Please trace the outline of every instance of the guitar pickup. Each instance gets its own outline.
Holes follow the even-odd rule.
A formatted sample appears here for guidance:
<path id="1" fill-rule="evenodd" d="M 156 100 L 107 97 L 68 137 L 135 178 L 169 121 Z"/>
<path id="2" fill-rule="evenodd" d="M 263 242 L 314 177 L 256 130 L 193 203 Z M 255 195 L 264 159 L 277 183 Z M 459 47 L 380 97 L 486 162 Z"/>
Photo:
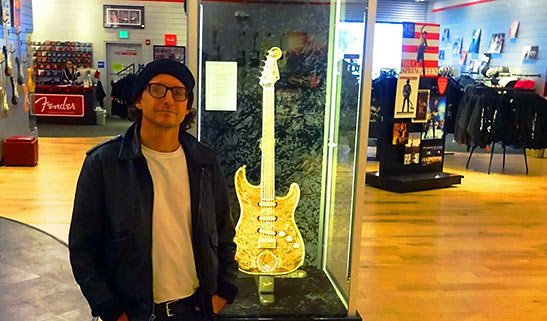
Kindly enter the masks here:
<path id="1" fill-rule="evenodd" d="M 276 242 L 275 238 L 264 238 L 266 239 L 260 238 L 258 241 L 258 248 L 261 249 L 275 249 L 276 247 Z"/>

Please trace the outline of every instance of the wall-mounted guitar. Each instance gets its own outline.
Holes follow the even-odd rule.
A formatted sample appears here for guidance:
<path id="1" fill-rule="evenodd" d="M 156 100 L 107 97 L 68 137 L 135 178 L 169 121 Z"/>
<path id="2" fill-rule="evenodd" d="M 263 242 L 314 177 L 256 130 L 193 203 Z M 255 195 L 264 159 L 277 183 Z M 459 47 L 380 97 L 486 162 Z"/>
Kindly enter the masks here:
<path id="1" fill-rule="evenodd" d="M 27 84 L 25 82 L 24 75 L 25 65 L 27 61 L 22 58 L 20 31 L 19 26 L 16 26 L 17 44 L 17 48 L 18 54 L 15 59 L 16 63 L 17 71 L 17 83 L 22 86 L 23 90 L 23 103 L 24 111 L 27 112 L 29 111 L 29 92 Z"/>
<path id="2" fill-rule="evenodd" d="M 2 49 L 4 53 L 4 58 L 6 61 L 6 67 L 4 71 L 9 78 L 10 78 L 11 88 L 11 104 L 15 106 L 19 97 L 19 92 L 18 94 L 17 89 L 15 86 L 15 82 L 13 79 L 13 75 L 12 73 L 13 69 L 11 61 L 14 51 L 12 47 L 8 52 L 5 45 Z"/>
<path id="3" fill-rule="evenodd" d="M 234 240 L 237 245 L 237 249 L 235 257 L 242 272 L 257 275 L 280 275 L 290 273 L 302 266 L 305 252 L 303 240 L 294 220 L 294 214 L 300 195 L 299 186 L 295 183 L 291 184 L 287 195 L 283 197 L 275 197 L 275 159 L 274 84 L 279 78 L 277 62 L 282 53 L 279 48 L 275 47 L 269 50 L 264 69 L 260 78 L 260 84 L 263 88 L 263 127 L 261 147 L 262 152 L 261 175 L 261 181 L 260 186 L 251 185 L 246 177 L 244 165 L 235 172 L 235 188 L 241 209 L 240 217 L 236 227 L 236 234 Z"/>
<path id="4" fill-rule="evenodd" d="M 3 20 L 4 38 L 5 44 L 2 49 L 5 63 L 4 73 L 10 80 L 12 91 L 12 96 L 11 101 L 13 105 L 17 105 L 18 101 L 17 100 L 18 96 L 12 74 L 12 69 L 13 71 L 11 59 L 13 52 L 11 47 L 9 53 L 7 48 L 8 44 L 8 32 L 9 24 L 7 24 L 7 19 L 5 14 L 3 12 Z"/>
<path id="5" fill-rule="evenodd" d="M 4 75 L 4 73 L 0 70 L 1 79 L 0 84 L 0 103 L 2 111 L 1 116 L 4 118 L 8 116 L 9 106 L 7 102 L 7 94 L 5 90 L 4 89 L 6 86 L 6 81 Z M 4 38 L 7 44 L 7 40 L 8 32 L 6 28 L 6 24 L 7 20 L 5 11 L 2 11 L 2 22 L 4 30 Z M 1 59 L 3 64 L 5 64 L 6 68 L 8 63 L 6 59 L 7 58 Z M 4 57 L 7 57 L 7 48 L 5 52 L 4 50 Z M 5 46 L 2 48 L 4 49 L 7 47 Z"/>

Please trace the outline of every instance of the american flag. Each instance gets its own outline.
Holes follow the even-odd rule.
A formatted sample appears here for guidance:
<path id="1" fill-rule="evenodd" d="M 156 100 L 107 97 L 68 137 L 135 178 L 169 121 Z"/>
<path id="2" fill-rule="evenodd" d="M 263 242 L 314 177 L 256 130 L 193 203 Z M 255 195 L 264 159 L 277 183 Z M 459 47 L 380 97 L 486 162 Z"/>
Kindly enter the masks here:
<path id="1" fill-rule="evenodd" d="M 403 40 L 401 74 L 419 74 L 426 77 L 438 77 L 438 71 L 439 37 L 440 24 L 421 23 L 403 22 Z"/>

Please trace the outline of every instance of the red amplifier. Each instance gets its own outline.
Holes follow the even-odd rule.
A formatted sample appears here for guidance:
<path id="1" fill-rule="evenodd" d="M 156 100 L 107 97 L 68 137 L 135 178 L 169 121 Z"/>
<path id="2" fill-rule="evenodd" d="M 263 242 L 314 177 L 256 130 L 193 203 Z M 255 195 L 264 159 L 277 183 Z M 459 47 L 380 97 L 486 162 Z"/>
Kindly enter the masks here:
<path id="1" fill-rule="evenodd" d="M 38 138 L 31 136 L 13 136 L 7 138 L 4 143 L 4 164 L 7 166 L 35 166 L 38 161 Z"/>

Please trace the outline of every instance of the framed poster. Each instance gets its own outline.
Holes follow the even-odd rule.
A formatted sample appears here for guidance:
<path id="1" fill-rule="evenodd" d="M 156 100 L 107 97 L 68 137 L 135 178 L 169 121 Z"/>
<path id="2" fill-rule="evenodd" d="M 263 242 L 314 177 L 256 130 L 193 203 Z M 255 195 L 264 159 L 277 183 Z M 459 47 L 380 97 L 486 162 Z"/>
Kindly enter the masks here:
<path id="1" fill-rule="evenodd" d="M 394 123 L 392 140 L 392 144 L 395 145 L 404 145 L 408 143 L 409 136 L 407 123 Z"/>
<path id="2" fill-rule="evenodd" d="M 420 146 L 421 138 L 420 140 L 421 132 L 410 132 L 408 140 L 405 146 L 404 161 L 404 165 L 416 164 L 420 164 Z"/>
<path id="3" fill-rule="evenodd" d="M 153 56 L 155 61 L 160 59 L 167 58 L 175 60 L 180 62 L 184 64 L 185 62 L 185 46 L 171 46 L 157 45 L 153 45 Z"/>
<path id="4" fill-rule="evenodd" d="M 107 5 L 103 5 L 103 28 L 126 28 L 145 29 L 144 6 L 129 6 Z"/>
<path id="5" fill-rule="evenodd" d="M 429 106 L 424 127 L 422 140 L 442 139 L 444 134 L 444 130 L 446 107 L 446 97 L 442 96 L 430 95 Z"/>
<path id="6" fill-rule="evenodd" d="M 471 53 L 478 53 L 479 51 L 480 42 L 481 36 L 481 29 L 476 29 L 473 31 L 472 38 L 468 52 Z"/>
<path id="7" fill-rule="evenodd" d="M 420 74 L 408 75 L 400 74 L 397 84 L 397 88 L 394 114 L 394 118 L 415 118 L 416 116 L 419 82 Z"/>
<path id="8" fill-rule="evenodd" d="M 462 50 L 462 48 L 463 38 L 459 37 L 457 37 L 452 43 L 452 54 L 456 55 L 460 55 Z"/>
<path id="9" fill-rule="evenodd" d="M 513 20 L 512 22 L 508 36 L 509 40 L 510 39 L 516 38 L 520 22 L 517 20 Z"/>
<path id="10" fill-rule="evenodd" d="M 498 33 L 492 35 L 491 41 L 489 46 L 488 53 L 501 53 L 503 46 L 505 38 L 505 34 L 503 33 Z"/>
<path id="11" fill-rule="evenodd" d="M 439 24 L 404 22 L 403 23 L 403 31 L 401 73 L 406 74 L 420 74 L 426 77 L 437 77 L 438 73 L 439 32 L 440 28 Z"/>
<path id="12" fill-rule="evenodd" d="M 429 104 L 430 90 L 426 89 L 419 89 L 418 92 L 416 117 L 412 119 L 413 124 L 414 123 L 426 123 L 427 119 L 428 109 Z"/>

